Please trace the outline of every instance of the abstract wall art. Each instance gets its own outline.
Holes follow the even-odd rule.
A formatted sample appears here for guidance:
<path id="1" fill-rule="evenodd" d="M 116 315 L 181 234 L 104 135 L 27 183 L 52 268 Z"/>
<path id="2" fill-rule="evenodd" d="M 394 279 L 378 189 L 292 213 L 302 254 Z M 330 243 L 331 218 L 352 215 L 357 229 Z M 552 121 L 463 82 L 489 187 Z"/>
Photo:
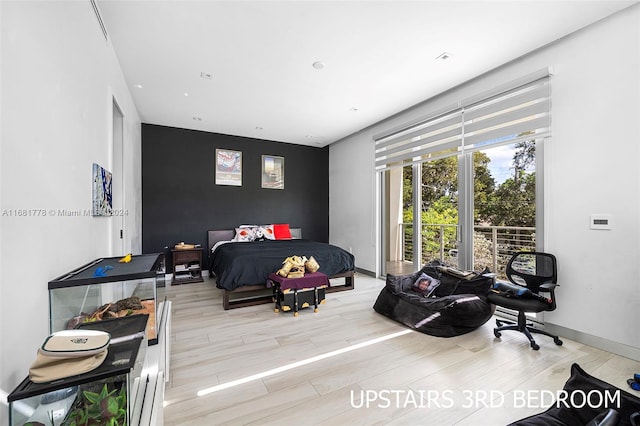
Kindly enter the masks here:
<path id="1" fill-rule="evenodd" d="M 112 200 L 112 173 L 108 171 L 99 165 L 95 163 L 93 165 L 93 189 L 92 216 L 111 216 L 113 207 Z"/>

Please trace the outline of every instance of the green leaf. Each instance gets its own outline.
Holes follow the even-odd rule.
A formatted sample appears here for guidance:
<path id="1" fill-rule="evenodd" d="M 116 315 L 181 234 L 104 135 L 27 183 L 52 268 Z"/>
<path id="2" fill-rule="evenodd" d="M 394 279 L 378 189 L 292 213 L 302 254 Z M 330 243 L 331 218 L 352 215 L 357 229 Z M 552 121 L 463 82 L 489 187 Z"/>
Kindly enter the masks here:
<path id="1" fill-rule="evenodd" d="M 101 400 L 100 394 L 94 392 L 88 391 L 83 391 L 83 394 L 86 400 L 93 404 L 94 404 Z"/>
<path id="2" fill-rule="evenodd" d="M 116 398 L 110 397 L 107 401 L 106 411 L 113 416 L 117 414 L 119 406 Z"/>
<path id="3" fill-rule="evenodd" d="M 118 410 L 118 414 L 116 418 L 125 421 L 127 416 L 127 413 L 125 409 L 121 408 Z"/>

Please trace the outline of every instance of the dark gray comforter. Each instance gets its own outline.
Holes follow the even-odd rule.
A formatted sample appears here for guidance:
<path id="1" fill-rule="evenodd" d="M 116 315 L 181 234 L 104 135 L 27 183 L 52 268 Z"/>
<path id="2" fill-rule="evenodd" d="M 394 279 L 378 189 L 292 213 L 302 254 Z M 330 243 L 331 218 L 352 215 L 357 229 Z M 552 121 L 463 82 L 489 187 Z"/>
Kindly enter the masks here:
<path id="1" fill-rule="evenodd" d="M 301 239 L 302 240 L 271 240 L 248 242 L 235 242 L 219 245 L 211 256 L 210 271 L 216 275 L 217 287 L 229 290 L 233 290 L 244 285 L 252 285 L 265 284 L 269 274 L 281 268 L 284 259 L 293 255 L 309 257 L 313 256 L 318 262 L 320 266 L 319 271 L 331 277 L 346 272 L 355 270 L 355 260 L 352 254 L 341 248 L 330 244 Z"/>

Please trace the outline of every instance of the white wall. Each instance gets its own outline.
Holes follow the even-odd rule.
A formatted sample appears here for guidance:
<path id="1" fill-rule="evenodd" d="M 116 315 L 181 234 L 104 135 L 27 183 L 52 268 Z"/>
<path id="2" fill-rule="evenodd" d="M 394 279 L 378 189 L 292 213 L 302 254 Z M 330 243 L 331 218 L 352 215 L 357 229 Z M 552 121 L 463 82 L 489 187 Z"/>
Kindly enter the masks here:
<path id="1" fill-rule="evenodd" d="M 330 241 L 344 247 L 352 246 L 358 267 L 372 271 L 376 269 L 376 251 L 372 236 L 377 226 L 372 212 L 376 210 L 373 136 L 462 99 L 549 66 L 553 68 L 552 87 L 552 139 L 545 151 L 545 249 L 558 257 L 560 286 L 557 295 L 559 309 L 545 316 L 547 322 L 574 331 L 575 336 L 584 334 L 615 343 L 618 348 L 630 347 L 630 357 L 640 354 L 640 252 L 640 124 L 640 6 L 636 5 L 557 42 L 490 72 L 390 119 L 362 131 L 330 146 Z M 610 213 L 616 226 L 610 231 L 589 230 L 589 216 L 593 213 Z M 455 58 L 447 66 L 455 66 Z"/>
<path id="2" fill-rule="evenodd" d="M 104 38 L 89 1 L 67 1 L 19 2 L 1 1 L 0 9 L 2 31 L 1 60 L 1 175 L 0 318 L 0 389 L 10 392 L 26 375 L 37 349 L 48 334 L 48 281 L 95 258 L 110 256 L 112 218 L 84 216 L 66 217 L 60 215 L 59 210 L 83 211 L 91 208 L 92 184 L 91 163 L 97 163 L 110 170 L 113 166 L 111 137 L 112 129 L 112 98 L 115 97 L 124 114 L 124 142 L 125 208 L 128 212 L 125 229 L 125 248 L 138 254 L 141 246 L 141 144 L 140 121 L 112 47 Z M 0 406 L 0 425 L 7 411 Z"/>

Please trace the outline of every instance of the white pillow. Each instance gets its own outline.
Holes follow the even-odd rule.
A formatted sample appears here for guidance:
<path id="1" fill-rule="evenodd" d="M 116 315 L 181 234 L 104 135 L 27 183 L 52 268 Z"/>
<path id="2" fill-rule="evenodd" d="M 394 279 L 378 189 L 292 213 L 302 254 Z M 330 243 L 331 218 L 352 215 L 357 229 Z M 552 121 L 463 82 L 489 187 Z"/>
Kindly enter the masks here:
<path id="1" fill-rule="evenodd" d="M 255 234 L 253 228 L 247 227 L 241 227 L 235 229 L 236 234 L 235 235 L 234 239 L 231 241 L 240 242 L 251 242 L 255 240 Z"/>
<path id="2" fill-rule="evenodd" d="M 258 232 L 266 239 L 271 240 L 275 240 L 275 236 L 274 232 L 273 225 L 262 225 L 258 228 Z"/>

